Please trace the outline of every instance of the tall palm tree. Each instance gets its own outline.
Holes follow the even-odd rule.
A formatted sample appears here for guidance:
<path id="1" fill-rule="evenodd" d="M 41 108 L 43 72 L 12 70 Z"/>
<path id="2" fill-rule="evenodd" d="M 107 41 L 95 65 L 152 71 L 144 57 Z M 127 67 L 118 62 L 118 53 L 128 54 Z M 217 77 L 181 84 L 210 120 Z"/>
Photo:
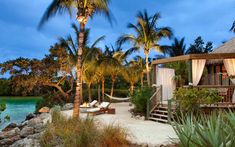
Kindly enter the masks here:
<path id="1" fill-rule="evenodd" d="M 184 40 L 184 38 L 181 38 L 180 40 L 176 38 L 174 38 L 174 41 L 171 46 L 164 51 L 164 53 L 170 56 L 171 57 L 179 56 L 181 55 L 185 55 L 186 53 L 186 46 Z"/>
<path id="2" fill-rule="evenodd" d="M 149 65 L 149 61 L 148 61 L 150 50 L 155 49 L 159 51 L 160 51 L 164 50 L 164 46 L 160 46 L 158 43 L 162 38 L 171 37 L 173 33 L 169 27 L 157 27 L 158 22 L 160 18 L 160 13 L 156 13 L 152 16 L 149 16 L 146 10 L 143 11 L 145 12 L 138 12 L 137 17 L 137 23 L 136 25 L 131 23 L 128 24 L 128 28 L 132 29 L 135 31 L 136 35 L 132 34 L 125 34 L 120 37 L 119 38 L 117 42 L 119 44 L 121 44 L 125 42 L 129 42 L 133 43 L 134 46 L 129 50 L 131 51 L 135 51 L 140 49 L 144 49 L 146 67 L 147 77 L 148 86 L 150 86 L 150 80 Z"/>
<path id="3" fill-rule="evenodd" d="M 110 0 L 53 0 L 47 9 L 43 16 L 39 25 L 40 28 L 48 19 L 57 14 L 60 14 L 66 12 L 70 14 L 71 16 L 74 10 L 77 16 L 76 19 L 77 19 L 80 25 L 80 29 L 79 38 L 78 40 L 79 44 L 77 52 L 77 58 L 76 77 L 76 90 L 74 104 L 73 117 L 79 117 L 79 111 L 81 92 L 81 76 L 82 70 L 81 72 L 82 66 L 82 51 L 84 47 L 83 44 L 84 42 L 85 26 L 89 18 L 93 17 L 96 14 L 104 14 L 110 21 L 111 19 L 108 6 Z"/>

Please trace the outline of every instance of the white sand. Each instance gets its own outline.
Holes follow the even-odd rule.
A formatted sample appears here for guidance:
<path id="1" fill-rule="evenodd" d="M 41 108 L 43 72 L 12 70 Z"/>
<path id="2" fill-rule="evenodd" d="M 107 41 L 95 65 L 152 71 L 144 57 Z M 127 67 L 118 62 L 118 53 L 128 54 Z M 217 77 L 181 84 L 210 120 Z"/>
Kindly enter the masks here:
<path id="1" fill-rule="evenodd" d="M 129 133 L 132 137 L 131 136 L 131 140 L 133 143 L 144 144 L 148 144 L 149 146 L 153 146 L 157 145 L 170 143 L 173 139 L 177 138 L 175 133 L 173 129 L 170 125 L 151 121 L 147 121 L 139 120 L 136 119 L 131 117 L 131 113 L 128 110 L 131 108 L 128 103 L 124 102 L 126 103 L 114 103 L 109 107 L 117 109 L 116 110 L 116 114 L 115 115 L 111 114 L 103 114 L 95 116 L 93 117 L 96 119 L 100 122 L 106 124 L 114 123 L 119 125 L 127 129 Z M 61 111 L 63 112 L 61 113 L 67 117 L 71 117 L 72 115 L 72 110 L 67 110 L 69 111 Z M 88 116 L 85 113 L 81 113 L 80 117 L 84 117 Z"/>

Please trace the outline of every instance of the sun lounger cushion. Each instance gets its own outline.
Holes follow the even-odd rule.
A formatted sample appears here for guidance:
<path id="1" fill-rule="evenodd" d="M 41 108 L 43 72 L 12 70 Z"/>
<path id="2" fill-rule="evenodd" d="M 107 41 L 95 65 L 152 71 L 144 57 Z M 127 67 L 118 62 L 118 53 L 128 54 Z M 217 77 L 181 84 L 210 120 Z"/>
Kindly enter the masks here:
<path id="1" fill-rule="evenodd" d="M 96 103 L 97 104 L 98 101 L 97 100 L 93 100 L 89 105 L 91 106 L 89 107 L 93 107 Z"/>
<path id="2" fill-rule="evenodd" d="M 102 102 L 99 106 L 99 108 L 106 108 L 111 104 L 108 102 Z"/>
<path id="3" fill-rule="evenodd" d="M 88 112 L 96 112 L 100 110 L 100 108 L 91 108 L 86 110 Z"/>

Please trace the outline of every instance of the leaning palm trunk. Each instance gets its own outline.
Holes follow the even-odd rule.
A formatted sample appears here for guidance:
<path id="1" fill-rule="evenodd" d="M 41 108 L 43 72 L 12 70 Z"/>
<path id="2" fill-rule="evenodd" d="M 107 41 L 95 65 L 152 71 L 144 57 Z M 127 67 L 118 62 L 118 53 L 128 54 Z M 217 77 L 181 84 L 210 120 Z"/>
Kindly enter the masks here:
<path id="1" fill-rule="evenodd" d="M 75 118 L 79 117 L 80 107 L 79 109 L 80 104 L 81 92 L 81 81 L 82 65 L 81 61 L 82 63 L 82 52 L 84 41 L 85 28 L 85 24 L 84 23 L 80 23 L 80 26 L 79 41 L 78 58 L 77 59 L 77 70 L 76 77 L 77 75 L 76 84 L 76 90 L 74 104 L 73 117 Z"/>
<path id="2" fill-rule="evenodd" d="M 145 53 L 146 67 L 147 81 L 148 86 L 150 86 L 150 77 L 149 68 L 149 64 L 148 57 L 149 55 L 146 51 Z"/>

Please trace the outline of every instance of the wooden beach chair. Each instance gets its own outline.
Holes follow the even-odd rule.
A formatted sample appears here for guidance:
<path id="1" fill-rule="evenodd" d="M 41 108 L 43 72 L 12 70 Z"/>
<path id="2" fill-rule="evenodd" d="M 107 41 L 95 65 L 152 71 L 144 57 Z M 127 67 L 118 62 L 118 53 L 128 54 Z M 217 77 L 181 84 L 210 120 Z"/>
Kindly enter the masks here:
<path id="1" fill-rule="evenodd" d="M 102 102 L 98 107 L 94 108 L 87 109 L 86 111 L 88 114 L 89 115 L 96 115 L 105 113 L 109 111 L 109 109 L 113 111 L 115 110 L 113 109 L 111 109 L 109 108 L 110 104 L 109 102 Z"/>

